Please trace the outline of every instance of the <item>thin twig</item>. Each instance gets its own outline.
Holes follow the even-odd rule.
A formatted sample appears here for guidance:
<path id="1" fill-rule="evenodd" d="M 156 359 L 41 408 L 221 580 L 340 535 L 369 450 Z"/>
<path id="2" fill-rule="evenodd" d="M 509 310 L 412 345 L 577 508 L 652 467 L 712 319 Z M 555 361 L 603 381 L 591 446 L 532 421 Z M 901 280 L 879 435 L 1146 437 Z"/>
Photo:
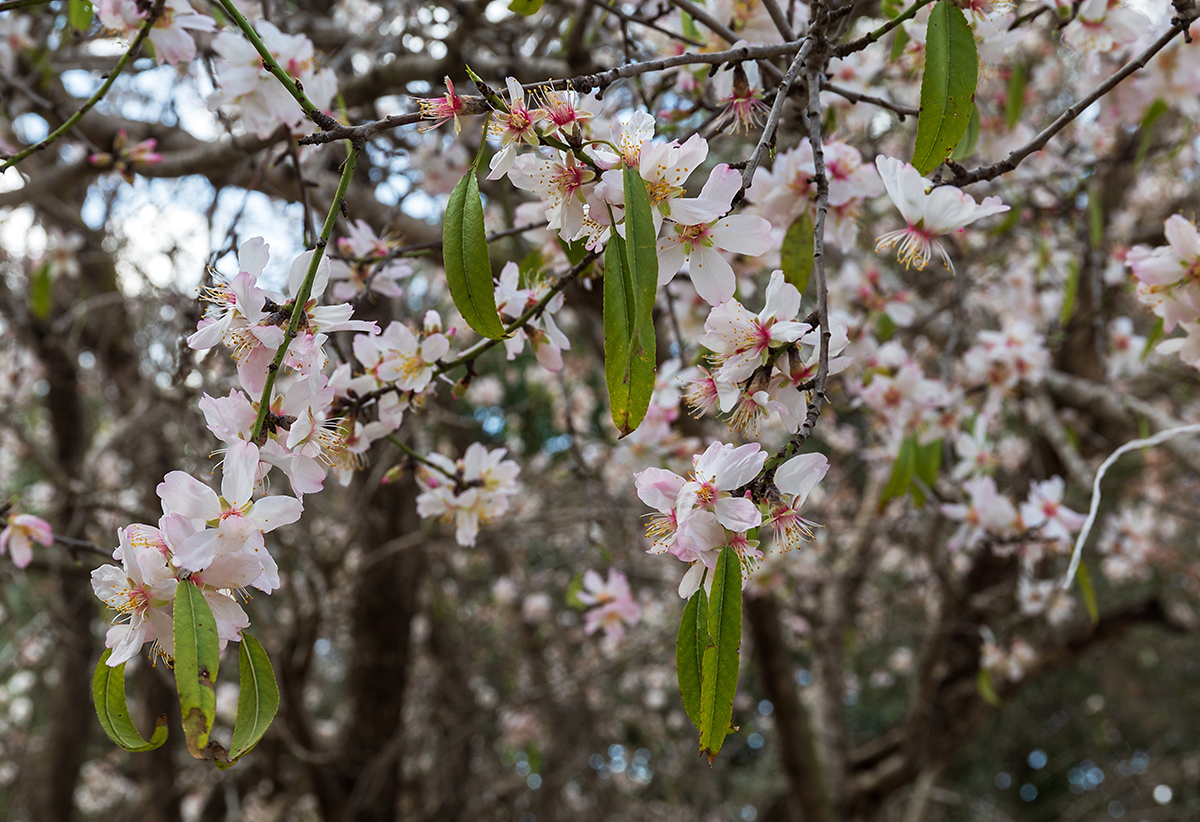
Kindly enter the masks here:
<path id="1" fill-rule="evenodd" d="M 762 4 L 766 9 L 778 31 L 785 41 L 791 41 L 796 39 L 795 34 L 786 16 L 776 0 L 762 0 Z"/>
<path id="2" fill-rule="evenodd" d="M 792 85 L 808 57 L 815 41 L 811 33 L 804 40 L 785 76 L 780 83 L 774 103 L 770 111 L 761 136 L 743 171 L 743 191 L 752 184 L 754 175 L 769 146 L 774 143 L 774 139 L 784 104 L 788 96 Z M 810 98 L 813 96 L 810 88 Z"/>
<path id="3" fill-rule="evenodd" d="M 919 116 L 919 109 L 892 102 L 885 99 L 854 91 L 828 82 L 824 80 L 821 85 L 821 89 L 836 94 L 853 103 L 867 103 L 895 112 L 903 122 L 905 116 Z"/>
<path id="4" fill-rule="evenodd" d="M 923 7 L 930 4 L 934 0 L 920 0 L 901 14 L 862 37 L 834 49 L 833 56 L 839 58 L 862 50 L 871 45 L 912 17 Z"/>
<path id="5" fill-rule="evenodd" d="M 60 137 L 75 126 L 83 116 L 105 96 L 119 75 L 131 61 L 162 12 L 166 0 L 156 0 L 129 48 L 121 58 L 97 91 L 87 100 L 81 108 L 72 115 L 58 128 L 41 141 L 6 159 L 0 167 L 0 173 L 33 154 L 45 149 Z"/>
<path id="6" fill-rule="evenodd" d="M 338 215 L 342 208 L 360 149 L 358 145 L 352 145 L 343 166 L 339 184 L 311 258 L 306 276 L 294 297 L 292 312 L 283 340 L 268 369 L 255 423 L 249 441 L 258 443 L 270 406 L 273 387 L 291 341 L 297 336 L 301 317 L 305 316 L 307 304 L 318 269 Z"/>
<path id="7" fill-rule="evenodd" d="M 1151 58 L 1164 48 L 1181 33 L 1186 31 L 1197 18 L 1197 13 L 1188 16 L 1175 18 L 1167 31 L 1142 53 L 1127 63 L 1091 93 L 1071 106 L 1025 145 L 1014 150 L 1002 161 L 968 171 L 962 170 L 954 172 L 954 176 L 942 183 L 961 186 L 976 182 L 990 180 L 1014 170 L 1025 158 L 1040 150 L 1059 132 L 1074 120 L 1095 102 L 1104 96 L 1125 79 L 1145 66 Z"/>
<path id="8" fill-rule="evenodd" d="M 686 0 L 669 0 L 670 3 L 686 13 L 732 45 L 743 39 L 702 8 Z M 770 75 L 775 81 L 781 81 L 784 75 L 777 66 L 765 60 L 761 60 L 760 65 L 766 74 Z"/>

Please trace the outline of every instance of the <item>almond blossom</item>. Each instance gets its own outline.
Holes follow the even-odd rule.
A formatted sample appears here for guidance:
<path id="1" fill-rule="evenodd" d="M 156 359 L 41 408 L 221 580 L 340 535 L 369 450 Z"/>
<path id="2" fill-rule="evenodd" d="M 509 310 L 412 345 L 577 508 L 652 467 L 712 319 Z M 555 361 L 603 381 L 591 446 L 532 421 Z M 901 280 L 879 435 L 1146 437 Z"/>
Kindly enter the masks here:
<path id="1" fill-rule="evenodd" d="M 550 372 L 558 372 L 563 366 L 561 351 L 570 349 L 570 342 L 554 321 L 553 314 L 563 307 L 564 297 L 561 291 L 549 300 L 537 318 L 516 329 L 504 342 L 508 360 L 513 360 L 524 348 L 526 340 L 530 341 L 539 363 Z M 507 325 L 512 324 L 528 309 L 539 303 L 549 291 L 549 285 L 539 277 L 535 277 L 535 281 L 530 288 L 519 288 L 520 272 L 518 265 L 510 261 L 503 267 L 495 292 L 495 299 L 498 312 Z"/>
<path id="2" fill-rule="evenodd" d="M 770 519 L 776 540 L 784 552 L 797 546 L 801 540 L 812 541 L 814 524 L 800 516 L 799 511 L 811 492 L 827 473 L 829 468 L 828 459 L 821 453 L 809 453 L 792 457 L 775 471 L 774 483 L 781 496 L 780 500 L 771 506 Z"/>
<path id="3" fill-rule="evenodd" d="M 876 158 L 876 164 L 885 189 L 907 223 L 907 228 L 882 234 L 876 241 L 876 252 L 899 245 L 898 258 L 907 267 L 926 268 L 935 249 L 946 266 L 953 272 L 953 265 L 946 250 L 935 238 L 940 235 L 960 230 L 981 218 L 1010 210 L 998 197 L 988 197 L 978 204 L 970 195 L 952 186 L 934 186 L 911 165 L 890 157 L 881 155 Z"/>
<path id="4" fill-rule="evenodd" d="M 154 47 L 156 61 L 160 66 L 165 62 L 173 65 L 190 62 L 196 55 L 195 41 L 189 31 L 210 32 L 215 30 L 215 22 L 212 18 L 195 11 L 187 0 L 167 0 L 164 4 L 161 13 L 151 28 L 148 36 Z M 132 39 L 143 25 L 152 4 L 140 3 L 136 0 L 96 0 L 96 13 L 104 27 L 119 33 L 125 38 Z"/>
<path id="5" fill-rule="evenodd" d="M 513 460 L 505 460 L 506 449 L 490 450 L 480 443 L 472 443 L 459 461 L 453 461 L 439 454 L 431 454 L 427 459 L 429 465 L 422 465 L 417 477 L 422 492 L 416 500 L 419 516 L 455 522 L 456 540 L 461 546 L 474 546 L 480 525 L 488 523 L 508 510 L 510 497 L 517 492 L 516 479 L 520 468 Z"/>
<path id="6" fill-rule="evenodd" d="M 143 526 L 136 525 L 118 530 L 119 546 L 114 552 L 114 558 L 122 561 L 122 568 L 106 564 L 92 571 L 91 584 L 97 597 L 119 613 L 117 618 L 128 617 L 128 622 L 115 623 L 106 634 L 105 645 L 113 651 L 107 662 L 109 666 L 116 667 L 133 657 L 147 641 L 159 643 L 162 654 L 173 657 L 173 621 L 170 611 L 178 581 L 164 554 L 155 547 L 157 528 L 149 538 L 137 539 Z"/>
<path id="7" fill-rule="evenodd" d="M 585 632 L 590 635 L 602 628 L 608 637 L 617 640 L 623 638 L 626 625 L 633 626 L 640 620 L 641 609 L 633 599 L 626 574 L 611 568 L 606 582 L 595 570 L 588 570 L 582 579 L 583 590 L 576 595 L 583 604 L 591 606 L 584 616 Z"/>
<path id="8" fill-rule="evenodd" d="M 0 532 L 0 553 L 4 553 L 7 548 L 15 567 L 24 569 L 31 563 L 33 554 L 32 547 L 34 542 L 46 547 L 51 547 L 54 542 L 54 535 L 50 524 L 37 516 L 26 514 L 14 514 L 8 516 L 5 527 Z"/>
<path id="9" fill-rule="evenodd" d="M 490 135 L 501 139 L 502 149 L 493 156 L 489 164 L 490 171 L 488 176 L 490 180 L 500 179 L 508 173 L 516 156 L 516 148 L 519 143 L 537 145 L 539 141 L 536 123 L 545 117 L 545 112 L 540 109 L 530 110 L 525 102 L 525 94 L 522 85 L 512 77 L 507 77 L 506 84 L 509 95 L 508 111 L 494 113 L 489 125 Z"/>
<path id="10" fill-rule="evenodd" d="M 772 242 L 770 222 L 760 217 L 747 215 L 723 216 L 731 209 L 732 199 L 741 188 L 741 175 L 723 163 L 714 168 L 698 199 L 719 205 L 721 210 L 715 220 L 688 226 L 678 222 L 668 227 L 664 237 L 658 241 L 659 287 L 666 285 L 684 265 L 688 266 L 691 282 L 700 296 L 712 306 L 731 300 L 737 287 L 733 268 L 716 249 L 757 257 L 770 249 Z"/>
<path id="11" fill-rule="evenodd" d="M 713 309 L 705 323 L 705 332 L 697 342 L 714 353 L 713 361 L 718 364 L 717 379 L 726 382 L 739 382 L 750 377 L 754 370 L 763 365 L 770 349 L 795 342 L 810 330 L 810 326 L 794 319 L 799 313 L 801 301 L 799 291 L 785 280 L 781 270 L 775 270 L 767 287 L 764 308 L 755 316 L 736 300 L 729 300 Z"/>

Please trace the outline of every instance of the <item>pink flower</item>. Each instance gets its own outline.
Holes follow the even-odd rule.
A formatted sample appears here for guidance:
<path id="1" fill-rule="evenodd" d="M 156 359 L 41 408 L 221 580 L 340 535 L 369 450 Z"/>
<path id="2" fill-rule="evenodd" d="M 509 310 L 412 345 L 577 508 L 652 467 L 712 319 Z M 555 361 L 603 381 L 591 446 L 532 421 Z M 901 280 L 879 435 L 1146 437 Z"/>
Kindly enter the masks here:
<path id="1" fill-rule="evenodd" d="M 753 315 L 736 300 L 730 300 L 714 308 L 705 322 L 705 332 L 698 342 L 714 353 L 714 362 L 720 363 L 716 379 L 723 382 L 740 382 L 751 376 L 756 369 L 763 365 L 769 349 L 796 342 L 811 328 L 807 325 L 794 320 L 800 309 L 801 298 L 798 290 L 784 279 L 782 271 L 775 270 L 766 291 L 765 305 L 758 315 Z"/>
<path id="2" fill-rule="evenodd" d="M 877 239 L 876 250 L 889 249 L 899 244 L 898 258 L 907 267 L 914 265 L 921 270 L 927 266 L 935 249 L 947 267 L 953 272 L 953 265 L 945 248 L 933 238 L 946 233 L 959 230 L 981 218 L 1009 210 L 1009 206 L 1002 204 L 999 197 L 987 197 L 980 205 L 968 194 L 952 186 L 933 187 L 933 183 L 922 177 L 912 165 L 881 155 L 876 158 L 876 164 L 888 195 L 896 205 L 908 226 L 904 229 L 887 233 Z"/>
<path id="3" fill-rule="evenodd" d="M 823 454 L 809 453 L 793 457 L 777 469 L 774 482 L 782 497 L 781 502 L 773 507 L 771 514 L 771 522 L 777 541 L 785 552 L 797 546 L 801 540 L 812 541 L 814 523 L 801 517 L 798 512 L 811 492 L 826 474 L 829 468 L 828 460 Z"/>
<path id="4" fill-rule="evenodd" d="M 1025 527 L 1030 529 L 1041 528 L 1040 535 L 1046 538 L 1069 544 L 1073 541 L 1073 534 L 1081 528 L 1085 519 L 1082 515 L 1061 505 L 1066 483 L 1061 477 L 1056 476 L 1044 482 L 1034 482 L 1031 486 L 1029 498 L 1020 508 L 1021 519 Z"/>
<path id="5" fill-rule="evenodd" d="M 754 503 L 746 497 L 733 497 L 731 492 L 747 484 L 758 476 L 768 456 L 758 443 L 752 443 L 737 447 L 714 441 L 694 462 L 693 479 L 682 486 L 677 501 L 678 520 L 682 523 L 696 510 L 711 511 L 723 527 L 733 531 L 745 531 L 760 525 L 763 517 Z"/>
<path id="6" fill-rule="evenodd" d="M 720 217 L 730 210 L 732 198 L 741 187 L 741 176 L 723 163 L 714 168 L 697 201 L 719 204 L 720 210 L 717 219 L 689 225 L 678 223 L 668 229 L 658 243 L 659 287 L 671 281 L 684 264 L 688 264 L 691 281 L 698 294 L 711 305 L 718 305 L 732 299 L 736 288 L 736 280 L 732 267 L 716 249 L 757 257 L 772 247 L 771 226 L 767 220 L 757 216 L 739 215 Z"/>
<path id="7" fill-rule="evenodd" d="M 419 129 L 423 133 L 430 131 L 450 120 L 454 122 L 453 130 L 456 135 L 461 132 L 461 124 L 458 117 L 464 111 L 465 103 L 455 92 L 451 79 L 447 76 L 444 81 L 448 90 L 445 97 L 419 101 L 419 108 L 422 119 L 436 121 Z"/>
<path id="8" fill-rule="evenodd" d="M 504 176 L 512 166 L 516 155 L 517 144 L 522 142 L 531 145 L 538 145 L 538 134 L 536 123 L 545 116 L 545 112 L 540 109 L 529 110 L 525 102 L 524 90 L 520 83 L 510 76 L 505 80 L 510 99 L 507 112 L 497 112 L 490 122 L 489 131 L 493 137 L 500 137 L 503 148 L 493 156 L 489 164 L 490 172 L 487 179 L 496 180 Z"/>
<path id="9" fill-rule="evenodd" d="M 50 524 L 41 518 L 27 514 L 15 514 L 8 517 L 6 526 L 0 533 L 0 554 L 9 549 L 14 565 L 19 568 L 26 568 L 32 560 L 32 545 L 34 541 L 45 547 L 53 546 L 54 536 Z"/>
<path id="10" fill-rule="evenodd" d="M 633 599 L 626 575 L 619 570 L 610 569 L 606 583 L 594 570 L 588 570 L 583 577 L 583 591 L 577 594 L 579 600 L 586 605 L 592 606 L 585 615 L 585 632 L 590 635 L 603 628 L 606 634 L 614 639 L 623 637 L 626 625 L 633 626 L 640 620 L 641 609 Z"/>

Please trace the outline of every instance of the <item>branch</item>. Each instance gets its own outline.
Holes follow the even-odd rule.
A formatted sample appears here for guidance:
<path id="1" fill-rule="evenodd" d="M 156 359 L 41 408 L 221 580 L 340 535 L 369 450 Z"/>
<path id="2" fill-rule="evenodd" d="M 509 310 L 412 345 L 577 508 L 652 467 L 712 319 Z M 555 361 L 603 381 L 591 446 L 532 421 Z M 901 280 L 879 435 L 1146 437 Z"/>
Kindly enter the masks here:
<path id="1" fill-rule="evenodd" d="M 117 78 L 133 58 L 163 10 L 165 0 L 156 0 L 129 48 L 121 58 L 97 91 L 88 99 L 80 109 L 73 114 L 58 128 L 41 141 L 6 159 L 0 167 L 0 173 L 15 165 L 36 152 L 44 150 L 69 130 L 94 106 L 106 95 Z"/>
<path id="2" fill-rule="evenodd" d="M 669 0 L 669 2 L 699 22 L 703 24 L 716 34 L 723 38 L 731 45 L 738 42 L 742 38 L 702 8 L 695 5 L 688 0 Z M 775 64 L 763 60 L 759 62 L 765 73 L 777 81 L 781 81 L 784 75 Z"/>
<path id="3" fill-rule="evenodd" d="M 988 166 L 984 166 L 968 171 L 961 169 L 955 170 L 952 178 L 944 180 L 942 184 L 952 184 L 959 187 L 976 182 L 990 180 L 1013 170 L 1028 156 L 1040 150 L 1058 133 L 1095 102 L 1104 96 L 1125 79 L 1145 66 L 1151 58 L 1164 48 L 1181 33 L 1186 32 L 1191 24 L 1198 18 L 1194 12 L 1189 16 L 1174 18 L 1171 25 L 1164 34 L 1143 52 L 1120 69 L 1091 93 L 1071 106 L 1029 142 L 1011 152 L 1006 159 Z"/>
<path id="4" fill-rule="evenodd" d="M 892 111 L 898 115 L 902 122 L 906 116 L 919 116 L 919 109 L 892 102 L 880 97 L 873 96 L 851 90 L 828 82 L 823 80 L 820 88 L 838 95 L 853 103 L 861 102 L 871 104 Z"/>
<path id="5" fill-rule="evenodd" d="M 307 304 L 320 262 L 334 226 L 336 219 L 342 208 L 360 148 L 353 144 L 343 165 L 340 181 L 312 256 L 304 281 L 295 296 L 291 317 L 285 332 L 285 337 L 268 369 L 266 380 L 260 399 L 257 416 L 249 440 L 258 444 L 269 409 L 274 383 L 291 341 L 297 336 L 301 317 L 305 316 Z"/>
<path id="6" fill-rule="evenodd" d="M 864 49 L 881 39 L 885 35 L 913 17 L 923 7 L 929 4 L 935 0 L 919 0 L 914 5 L 896 17 L 860 38 L 847 44 L 835 48 L 832 56 L 840 58 Z"/>

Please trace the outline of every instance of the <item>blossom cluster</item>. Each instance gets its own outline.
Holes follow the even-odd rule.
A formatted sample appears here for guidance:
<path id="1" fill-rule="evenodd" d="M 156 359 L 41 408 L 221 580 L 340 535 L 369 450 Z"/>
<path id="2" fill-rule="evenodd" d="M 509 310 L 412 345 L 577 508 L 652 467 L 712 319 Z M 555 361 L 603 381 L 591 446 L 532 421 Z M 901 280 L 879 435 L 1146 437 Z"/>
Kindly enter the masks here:
<path id="1" fill-rule="evenodd" d="M 1167 219 L 1164 226 L 1167 245 L 1155 248 L 1139 245 L 1129 250 L 1125 258 L 1137 281 L 1136 297 L 1162 320 L 1163 331 L 1169 333 L 1181 326 L 1186 336 L 1166 339 L 1158 344 L 1157 349 L 1163 353 L 1176 353 L 1182 361 L 1196 368 L 1200 368 L 1200 235 L 1195 224 L 1176 213 Z"/>

